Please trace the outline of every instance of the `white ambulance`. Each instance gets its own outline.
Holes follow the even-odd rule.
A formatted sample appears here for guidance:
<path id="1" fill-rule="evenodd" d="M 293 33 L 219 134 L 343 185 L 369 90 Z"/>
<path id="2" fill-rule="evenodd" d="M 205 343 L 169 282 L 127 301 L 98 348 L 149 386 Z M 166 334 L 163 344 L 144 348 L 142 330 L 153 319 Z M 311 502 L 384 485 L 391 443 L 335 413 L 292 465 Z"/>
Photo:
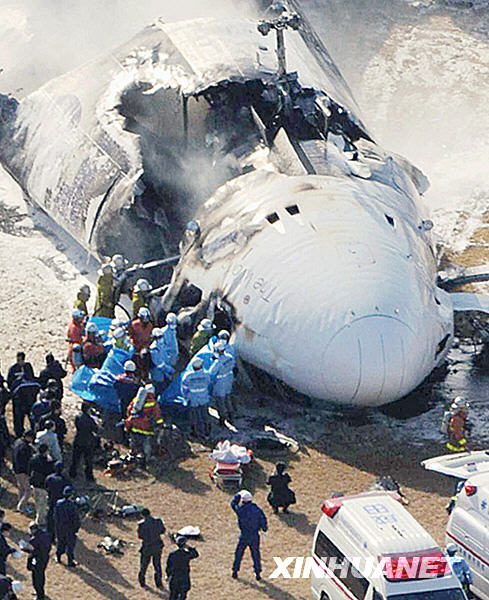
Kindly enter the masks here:
<path id="1" fill-rule="evenodd" d="M 323 504 L 321 518 L 317 526 L 313 542 L 313 568 L 311 574 L 312 593 L 315 600 L 467 600 L 458 580 L 448 568 L 443 552 L 432 538 L 400 503 L 400 497 L 393 492 L 375 491 L 352 496 L 344 496 L 327 500 Z"/>
<path id="2" fill-rule="evenodd" d="M 457 554 L 465 559 L 472 573 L 473 583 L 470 587 L 471 592 L 484 600 L 489 600 L 489 452 L 484 450 L 453 455 L 445 455 L 426 460 L 422 464 L 426 469 L 444 474 L 466 482 L 456 497 L 456 501 L 448 522 L 446 532 L 446 543 L 456 544 L 458 548 Z"/>

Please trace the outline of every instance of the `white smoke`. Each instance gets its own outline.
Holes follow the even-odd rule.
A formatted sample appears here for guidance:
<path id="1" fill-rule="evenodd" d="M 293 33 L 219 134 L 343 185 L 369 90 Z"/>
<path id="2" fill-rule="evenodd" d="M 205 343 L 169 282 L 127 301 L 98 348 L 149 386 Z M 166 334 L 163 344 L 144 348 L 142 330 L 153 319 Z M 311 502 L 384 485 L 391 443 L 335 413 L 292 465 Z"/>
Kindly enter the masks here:
<path id="1" fill-rule="evenodd" d="M 248 17 L 252 14 L 251 2 L 233 0 L 145 0 L 0 0 L 0 70 L 0 92 L 20 97 L 32 91 L 50 79 L 78 66 L 100 54 L 105 53 L 126 42 L 140 30 L 160 17 L 167 21 L 212 16 L 235 16 L 237 12 Z"/>

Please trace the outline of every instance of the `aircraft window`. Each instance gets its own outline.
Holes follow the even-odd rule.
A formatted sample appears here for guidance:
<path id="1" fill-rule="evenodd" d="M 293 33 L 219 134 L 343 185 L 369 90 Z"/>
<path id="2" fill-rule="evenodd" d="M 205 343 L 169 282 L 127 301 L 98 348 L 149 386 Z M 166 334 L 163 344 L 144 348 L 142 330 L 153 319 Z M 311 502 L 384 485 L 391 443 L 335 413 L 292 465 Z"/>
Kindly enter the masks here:
<path id="1" fill-rule="evenodd" d="M 437 346 L 436 355 L 437 358 L 445 348 L 449 339 L 449 334 L 447 334 L 439 343 Z"/>
<path id="2" fill-rule="evenodd" d="M 269 223 L 272 224 L 276 223 L 279 219 L 279 215 L 275 212 L 270 214 L 266 217 L 266 218 Z"/>
<path id="3" fill-rule="evenodd" d="M 299 214 L 300 211 L 298 205 L 296 205 L 286 206 L 285 210 L 292 216 Z"/>
<path id="4" fill-rule="evenodd" d="M 394 218 L 386 214 L 385 213 L 385 217 L 388 223 L 393 227 L 395 227 L 395 222 Z"/>

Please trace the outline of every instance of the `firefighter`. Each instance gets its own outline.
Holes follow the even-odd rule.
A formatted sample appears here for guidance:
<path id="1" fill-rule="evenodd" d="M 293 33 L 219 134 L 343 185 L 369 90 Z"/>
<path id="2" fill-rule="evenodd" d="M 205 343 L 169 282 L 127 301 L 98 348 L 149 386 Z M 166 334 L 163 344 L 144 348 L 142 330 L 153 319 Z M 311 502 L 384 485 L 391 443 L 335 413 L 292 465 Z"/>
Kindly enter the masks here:
<path id="1" fill-rule="evenodd" d="M 97 326 L 93 321 L 87 324 L 86 335 L 83 340 L 82 349 L 84 364 L 92 368 L 100 368 L 105 358 L 105 349 L 98 337 L 98 330 Z"/>
<path id="2" fill-rule="evenodd" d="M 192 338 L 190 346 L 190 354 L 193 356 L 208 343 L 209 339 L 212 337 L 215 328 L 211 320 L 207 318 L 203 318 L 199 324 L 195 333 Z"/>
<path id="3" fill-rule="evenodd" d="M 67 340 L 69 343 L 67 358 L 71 365 L 72 365 L 73 373 L 79 365 L 75 360 L 74 353 L 74 346 L 82 344 L 84 332 L 85 315 L 79 308 L 72 310 L 72 320 L 68 327 L 67 336 Z"/>
<path id="4" fill-rule="evenodd" d="M 102 266 L 98 273 L 99 277 L 97 283 L 97 295 L 94 312 L 94 316 L 97 316 L 109 318 L 114 318 L 115 301 L 114 300 L 114 282 L 112 266 L 107 263 L 102 265 Z"/>
<path id="5" fill-rule="evenodd" d="M 86 315 L 88 315 L 87 303 L 91 296 L 91 291 L 89 286 L 85 284 L 81 286 L 77 294 L 77 297 L 74 303 L 74 308 L 82 311 Z"/>
<path id="6" fill-rule="evenodd" d="M 179 353 L 179 349 L 177 335 L 177 330 L 178 320 L 175 313 L 169 312 L 166 317 L 166 325 L 162 330 L 163 342 L 165 346 L 169 364 L 173 367 L 177 364 Z"/>
<path id="7" fill-rule="evenodd" d="M 213 361 L 209 370 L 212 386 L 212 397 L 216 404 L 219 414 L 219 422 L 220 426 L 225 426 L 225 419 L 232 423 L 234 412 L 231 397 L 232 389 L 234 381 L 234 374 L 235 360 L 233 356 L 225 351 L 226 347 L 224 341 L 218 340 L 214 345 L 214 350 Z"/>
<path id="8" fill-rule="evenodd" d="M 136 396 L 127 409 L 127 417 L 125 421 L 125 429 L 129 434 L 132 448 L 143 454 L 145 462 L 149 459 L 152 453 L 152 444 L 158 427 L 163 424 L 163 420 L 155 395 L 155 387 L 151 384 L 147 384 L 144 388 L 140 388 Z"/>
<path id="9" fill-rule="evenodd" d="M 462 398 L 457 396 L 450 408 L 450 415 L 448 419 L 447 429 L 448 439 L 445 447 L 452 452 L 466 452 L 467 441 L 466 436 L 469 430 L 468 415 L 468 403 Z"/>
<path id="10" fill-rule="evenodd" d="M 143 307 L 138 310 L 137 318 L 132 320 L 128 330 L 130 338 L 135 348 L 135 352 L 140 352 L 145 347 L 149 347 L 151 340 L 151 335 L 153 328 L 153 324 L 151 320 L 151 314 L 148 308 Z"/>
<path id="11" fill-rule="evenodd" d="M 133 289 L 132 295 L 133 311 L 133 317 L 136 318 L 140 309 L 143 307 L 149 308 L 150 294 L 152 287 L 146 279 L 138 279 Z"/>
<path id="12" fill-rule="evenodd" d="M 123 255 L 119 254 L 114 254 L 111 259 L 111 265 L 113 270 L 114 286 L 114 295 L 115 303 L 119 303 L 118 302 L 122 293 L 127 293 L 127 275 L 126 270 L 129 264 L 127 259 L 125 259 Z"/>

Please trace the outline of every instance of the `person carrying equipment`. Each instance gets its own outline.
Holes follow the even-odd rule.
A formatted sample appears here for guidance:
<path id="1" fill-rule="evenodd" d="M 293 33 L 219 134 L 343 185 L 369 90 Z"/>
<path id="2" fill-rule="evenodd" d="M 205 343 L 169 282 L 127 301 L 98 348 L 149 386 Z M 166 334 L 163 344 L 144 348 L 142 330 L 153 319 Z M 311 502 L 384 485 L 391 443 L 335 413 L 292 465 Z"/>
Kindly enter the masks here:
<path id="1" fill-rule="evenodd" d="M 469 567 L 464 558 L 456 556 L 456 553 L 458 549 L 456 544 L 449 544 L 446 548 L 447 556 L 447 562 L 453 572 L 459 580 L 468 598 L 470 598 L 470 586 L 473 582 L 472 575 Z"/>
<path id="2" fill-rule="evenodd" d="M 238 516 L 238 524 L 241 532 L 236 549 L 232 572 L 232 578 L 237 579 L 241 563 L 242 557 L 246 548 L 249 547 L 252 557 L 254 569 L 257 581 L 261 581 L 261 573 L 260 536 L 260 531 L 266 532 L 268 528 L 266 517 L 263 511 L 253 501 L 252 494 L 246 490 L 242 490 L 235 495 L 231 501 L 231 507 Z"/>
<path id="3" fill-rule="evenodd" d="M 178 536 L 176 539 L 178 549 L 170 553 L 167 560 L 166 573 L 168 579 L 170 592 L 169 600 L 186 600 L 188 592 L 191 588 L 190 575 L 190 561 L 199 557 L 197 550 L 186 545 L 187 539 L 185 536 Z"/>
<path id="4" fill-rule="evenodd" d="M 151 319 L 151 314 L 148 308 L 144 307 L 141 307 L 138 312 L 137 318 L 132 320 L 129 326 L 128 331 L 131 341 L 135 348 L 135 351 L 139 353 L 143 348 L 150 346 L 152 334 L 153 326 Z"/>
<path id="5" fill-rule="evenodd" d="M 131 446 L 138 452 L 143 453 L 146 462 L 152 454 L 152 444 L 157 428 L 163 424 L 163 419 L 161 416 L 160 409 L 155 397 L 155 387 L 151 384 L 147 384 L 144 388 L 140 388 L 136 396 L 129 405 L 125 422 L 125 429 L 129 433 L 131 441 Z"/>
<path id="6" fill-rule="evenodd" d="M 452 404 L 450 408 L 450 414 L 448 418 L 447 432 L 448 438 L 446 445 L 447 449 L 453 452 L 466 452 L 467 441 L 466 436 L 470 429 L 468 421 L 468 403 L 461 397 L 457 397 Z"/>
<path id="7" fill-rule="evenodd" d="M 142 278 L 143 279 L 138 279 L 133 289 L 132 293 L 133 313 L 133 317 L 136 318 L 140 309 L 144 307 L 149 308 L 150 294 L 152 287 L 147 280 Z"/>
<path id="8" fill-rule="evenodd" d="M 94 316 L 97 316 L 109 318 L 114 318 L 115 303 L 114 298 L 114 282 L 112 266 L 106 262 L 98 272 L 99 276 L 97 283 L 97 295 L 94 312 Z"/>
<path id="9" fill-rule="evenodd" d="M 190 346 L 190 353 L 192 357 L 207 344 L 212 336 L 215 328 L 211 320 L 207 318 L 202 319 L 197 328 L 197 329 L 192 338 Z"/>
<path id="10" fill-rule="evenodd" d="M 212 396 L 216 403 L 219 414 L 219 424 L 224 427 L 226 418 L 231 423 L 233 419 L 233 407 L 231 399 L 232 388 L 234 381 L 234 374 L 235 360 L 233 356 L 225 351 L 225 345 L 223 341 L 217 340 L 214 345 L 214 359 L 210 367 L 209 372 L 211 378 L 212 392 Z"/>
<path id="11" fill-rule="evenodd" d="M 208 372 L 203 369 L 203 360 L 199 357 L 195 357 L 187 367 L 182 376 L 181 381 L 181 394 L 188 404 L 189 408 L 189 412 L 191 432 L 198 437 L 202 435 L 206 436 L 210 434 L 210 427 L 208 411 L 211 398 L 210 396 L 211 378 Z"/>
<path id="12" fill-rule="evenodd" d="M 77 297 L 74 303 L 73 309 L 78 309 L 88 316 L 88 312 L 87 303 L 91 296 L 91 291 L 89 285 L 86 284 L 81 286 L 77 294 Z"/>

